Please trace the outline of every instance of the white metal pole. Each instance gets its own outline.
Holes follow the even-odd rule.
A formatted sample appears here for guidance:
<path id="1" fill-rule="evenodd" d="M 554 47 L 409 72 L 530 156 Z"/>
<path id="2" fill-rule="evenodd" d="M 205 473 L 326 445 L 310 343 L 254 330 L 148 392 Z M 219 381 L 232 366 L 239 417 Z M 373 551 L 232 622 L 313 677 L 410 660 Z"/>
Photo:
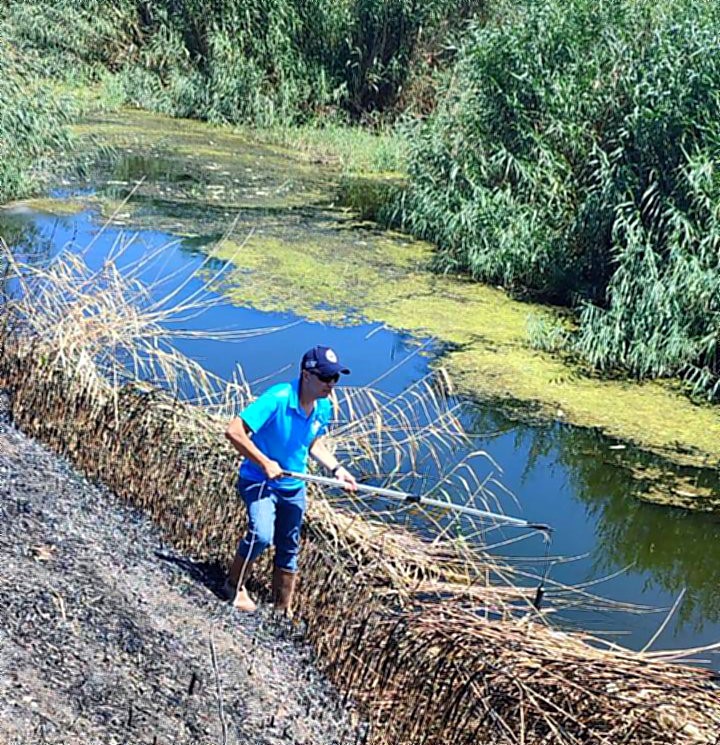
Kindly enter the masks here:
<path id="1" fill-rule="evenodd" d="M 361 484 L 357 484 L 357 492 L 373 494 L 383 497 L 402 501 L 411 504 L 418 504 L 452 510 L 464 514 L 517 527 L 547 532 L 553 530 L 549 525 L 538 523 L 532 523 L 521 519 L 453 503 L 412 494 L 396 490 Z M 332 478 L 288 471 L 283 471 L 284 475 L 310 483 L 342 489 L 346 486 L 345 482 Z"/>

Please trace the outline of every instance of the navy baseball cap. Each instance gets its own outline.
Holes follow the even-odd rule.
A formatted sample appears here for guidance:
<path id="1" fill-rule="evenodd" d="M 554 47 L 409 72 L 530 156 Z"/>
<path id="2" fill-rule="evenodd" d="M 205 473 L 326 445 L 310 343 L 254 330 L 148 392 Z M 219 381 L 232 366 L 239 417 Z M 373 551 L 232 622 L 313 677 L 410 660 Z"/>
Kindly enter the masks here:
<path id="1" fill-rule="evenodd" d="M 350 370 L 342 365 L 339 361 L 337 355 L 333 349 L 323 346 L 316 346 L 304 353 L 301 364 L 301 370 L 307 370 L 318 373 L 319 375 L 330 376 L 337 374 L 349 374 Z"/>

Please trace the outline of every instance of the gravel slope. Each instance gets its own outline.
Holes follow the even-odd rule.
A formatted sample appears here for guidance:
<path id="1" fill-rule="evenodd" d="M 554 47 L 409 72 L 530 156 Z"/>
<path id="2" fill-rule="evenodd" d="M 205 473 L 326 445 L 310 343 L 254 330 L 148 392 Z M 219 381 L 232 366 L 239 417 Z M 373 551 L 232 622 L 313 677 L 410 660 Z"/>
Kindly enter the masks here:
<path id="1" fill-rule="evenodd" d="M 7 419 L 5 402 L 0 402 L 0 743 L 147 743 L 349 745 L 364 740 L 356 712 L 346 705 L 314 669 L 310 651 L 292 639 L 292 628 L 274 621 L 266 607 L 252 617 L 237 614 L 215 594 L 222 577 L 214 569 L 183 558 L 163 542 L 156 528 L 141 514 L 128 508 L 105 490 L 87 482 L 60 459 L 14 429 Z"/>

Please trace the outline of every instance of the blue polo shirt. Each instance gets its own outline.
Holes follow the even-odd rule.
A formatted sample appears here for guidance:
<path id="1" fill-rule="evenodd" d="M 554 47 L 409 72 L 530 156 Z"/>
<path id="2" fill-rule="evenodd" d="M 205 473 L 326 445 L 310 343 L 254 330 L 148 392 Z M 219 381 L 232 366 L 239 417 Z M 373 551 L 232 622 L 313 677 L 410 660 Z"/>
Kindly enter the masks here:
<path id="1" fill-rule="evenodd" d="M 326 433 L 331 418 L 332 406 L 328 399 L 317 399 L 310 415 L 306 415 L 299 402 L 299 378 L 291 383 L 278 384 L 270 388 L 241 412 L 240 416 L 253 432 L 252 440 L 261 452 L 279 463 L 284 470 L 305 473 L 310 444 L 318 437 Z M 248 458 L 241 465 L 239 473 L 241 478 L 256 481 L 265 480 L 266 476 L 263 470 Z M 287 477 L 282 477 L 272 482 L 277 488 L 294 489 L 302 486 L 303 482 Z"/>

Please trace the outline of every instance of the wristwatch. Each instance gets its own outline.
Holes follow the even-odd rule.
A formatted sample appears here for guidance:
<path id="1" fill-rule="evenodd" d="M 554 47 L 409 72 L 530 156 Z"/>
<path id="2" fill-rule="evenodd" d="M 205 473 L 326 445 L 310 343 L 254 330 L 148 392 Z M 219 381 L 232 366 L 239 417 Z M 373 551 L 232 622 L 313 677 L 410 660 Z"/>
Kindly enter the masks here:
<path id="1" fill-rule="evenodd" d="M 338 463 L 331 471 L 332 475 L 336 477 L 337 473 L 343 466 L 342 464 Z"/>

